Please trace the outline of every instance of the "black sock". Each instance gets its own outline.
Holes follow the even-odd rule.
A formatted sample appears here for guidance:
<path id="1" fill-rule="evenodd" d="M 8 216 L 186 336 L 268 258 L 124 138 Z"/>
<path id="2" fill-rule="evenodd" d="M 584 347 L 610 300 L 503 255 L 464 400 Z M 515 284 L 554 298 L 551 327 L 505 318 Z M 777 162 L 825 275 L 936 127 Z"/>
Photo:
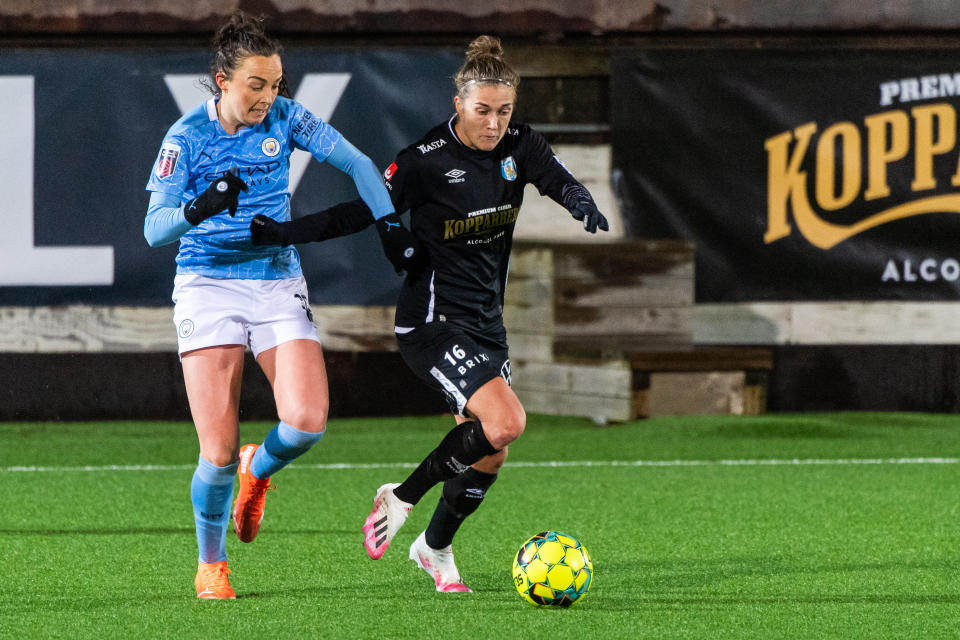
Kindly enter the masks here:
<path id="1" fill-rule="evenodd" d="M 482 472 L 473 468 L 469 468 L 461 474 L 446 481 L 443 488 L 443 493 L 425 533 L 426 542 L 431 548 L 441 549 L 451 544 L 454 536 L 465 518 L 475 511 L 483 500 L 486 492 L 496 479 L 498 475 Z"/>
<path id="2" fill-rule="evenodd" d="M 458 475 L 480 459 L 496 452 L 485 436 L 479 419 L 460 423 L 446 435 L 436 449 L 435 448 L 394 492 L 397 497 L 406 502 L 415 504 L 436 484 Z"/>

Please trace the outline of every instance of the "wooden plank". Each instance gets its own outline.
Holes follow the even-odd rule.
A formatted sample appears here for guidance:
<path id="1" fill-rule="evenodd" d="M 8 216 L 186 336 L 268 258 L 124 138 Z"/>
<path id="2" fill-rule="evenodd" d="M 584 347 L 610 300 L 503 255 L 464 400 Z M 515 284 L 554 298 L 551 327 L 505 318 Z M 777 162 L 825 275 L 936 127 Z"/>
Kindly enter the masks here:
<path id="1" fill-rule="evenodd" d="M 124 352 L 176 350 L 176 332 L 173 323 L 173 311 L 171 307 L 149 308 L 127 307 L 99 307 L 83 305 L 61 307 L 0 307 L 0 351 L 13 353 Z"/>
<path id="2" fill-rule="evenodd" d="M 671 348 L 647 349 L 627 352 L 626 357 L 634 370 L 653 371 L 694 371 L 771 370 L 773 366 L 773 352 L 771 348 L 755 347 L 689 345 L 683 348 Z"/>
<path id="3" fill-rule="evenodd" d="M 533 183 L 526 186 L 524 194 L 524 203 L 515 228 L 514 241 L 560 241 L 572 243 L 593 245 L 622 242 L 626 234 L 625 225 L 619 210 L 618 200 L 611 187 L 611 144 L 563 144 L 553 144 L 553 152 L 590 192 L 598 208 L 607 217 L 609 230 L 592 234 L 585 233 L 582 223 L 573 219 L 564 207 L 547 197 L 541 197 Z M 563 107 L 562 100 L 555 100 L 552 107 Z M 549 115 L 545 111 L 539 110 L 541 118 Z M 585 104 L 588 111 L 594 108 Z M 546 122 L 551 119 L 547 117 L 541 122 Z M 526 122 L 533 124 L 529 117 Z M 610 134 L 604 133 L 604 139 Z"/>
<path id="4" fill-rule="evenodd" d="M 767 386 L 765 377 L 762 384 L 755 383 L 751 384 L 750 376 L 748 375 L 745 383 L 743 395 L 743 415 L 761 415 L 766 413 L 767 401 Z"/>
<path id="5" fill-rule="evenodd" d="M 517 395 L 527 412 L 551 415 L 576 416 L 587 417 L 599 424 L 628 421 L 635 418 L 632 399 L 603 397 L 592 395 L 518 389 Z"/>
<path id="6" fill-rule="evenodd" d="M 791 331 L 793 303 L 744 303 L 742 304 L 696 304 L 693 310 L 693 342 L 697 344 L 787 344 L 793 342 Z"/>
<path id="7" fill-rule="evenodd" d="M 692 279 L 694 275 L 694 261 L 693 252 L 689 247 L 672 245 L 665 247 L 649 242 L 638 242 L 576 247 L 554 248 L 554 278 L 572 278 L 585 282 L 608 282 L 615 279 L 644 274 L 648 275 L 657 274 Z M 607 251 L 600 251 L 606 247 Z"/>
<path id="8" fill-rule="evenodd" d="M 697 304 L 694 309 L 694 342 L 701 344 L 933 344 L 960 344 L 960 302 L 891 302 L 807 302 L 720 304 Z"/>
<path id="9" fill-rule="evenodd" d="M 512 362 L 523 360 L 539 362 L 551 362 L 553 358 L 553 340 L 552 336 L 539 333 L 528 333 L 520 331 L 508 331 L 508 337 L 509 355 Z"/>
<path id="10" fill-rule="evenodd" d="M 509 270 L 509 281 L 516 277 L 525 277 L 542 278 L 549 281 L 553 279 L 553 250 L 549 245 L 541 244 L 534 246 L 519 246 L 515 243 L 510 257 Z"/>
<path id="11" fill-rule="evenodd" d="M 694 288 L 692 278 L 669 275 L 637 275 L 629 278 L 614 278 L 606 282 L 587 282 L 581 279 L 557 278 L 554 285 L 556 304 L 571 307 L 669 307 L 692 306 L 694 302 Z"/>
<path id="12" fill-rule="evenodd" d="M 60 307 L 0 307 L 0 352 L 19 353 L 60 353 L 105 352 L 119 353 L 176 351 L 177 344 L 172 307 L 143 307 L 71 305 Z M 320 338 L 328 350 L 345 351 L 396 351 L 393 333 L 394 307 L 327 306 L 313 305 L 312 309 Z"/>
<path id="13" fill-rule="evenodd" d="M 517 304 L 527 306 L 536 306 L 552 307 L 554 303 L 553 297 L 554 287 L 552 280 L 545 278 L 511 277 L 507 284 L 504 297 L 505 305 Z"/>
<path id="14" fill-rule="evenodd" d="M 516 361 L 512 365 L 512 378 L 514 388 L 527 390 L 565 392 L 594 395 L 600 397 L 630 398 L 632 374 L 628 364 L 623 361 L 602 365 L 580 365 Z"/>
<path id="15" fill-rule="evenodd" d="M 394 322 L 395 308 L 391 306 L 375 306 L 365 307 L 341 305 L 331 306 L 312 305 L 315 321 L 318 327 L 318 334 L 325 349 L 340 351 L 394 351 L 398 349 L 394 332 Z"/>
<path id="16" fill-rule="evenodd" d="M 658 334 L 652 333 L 641 335 L 619 335 L 615 334 L 599 336 L 556 336 L 553 341 L 553 359 L 558 362 L 587 363 L 607 362 L 617 360 L 626 360 L 628 352 L 667 348 L 683 349 L 689 345 L 689 334 Z"/>
<path id="17" fill-rule="evenodd" d="M 528 41 L 524 43 L 519 42 L 510 45 L 510 58 L 518 74 L 525 77 L 546 77 L 605 76 L 609 74 L 609 53 L 605 47 L 582 45 L 574 48 L 540 42 L 533 43 Z"/>
<path id="18" fill-rule="evenodd" d="M 503 311 L 504 324 L 509 334 L 514 331 L 526 333 L 538 333 L 544 335 L 553 335 L 555 331 L 552 307 L 538 305 L 534 306 L 506 305 Z"/>
<path id="19" fill-rule="evenodd" d="M 743 372 L 702 372 L 700 373 L 653 373 L 650 377 L 650 387 L 647 394 L 648 412 L 649 417 L 679 415 L 707 415 L 730 414 L 742 415 L 744 411 L 744 386 L 745 376 Z"/>
<path id="20" fill-rule="evenodd" d="M 559 336 L 650 335 L 648 334 L 690 336 L 692 332 L 691 316 L 692 308 L 682 307 L 648 308 L 644 307 L 580 308 L 558 307 L 556 311 L 555 334 Z"/>

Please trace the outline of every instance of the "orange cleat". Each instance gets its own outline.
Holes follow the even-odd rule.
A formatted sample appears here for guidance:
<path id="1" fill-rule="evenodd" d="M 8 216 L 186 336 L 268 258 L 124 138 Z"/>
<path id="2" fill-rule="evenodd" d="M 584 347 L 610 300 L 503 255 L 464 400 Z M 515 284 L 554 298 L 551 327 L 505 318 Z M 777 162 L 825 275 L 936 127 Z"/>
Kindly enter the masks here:
<path id="1" fill-rule="evenodd" d="M 244 542 L 252 542 L 258 533 L 264 516 L 265 493 L 269 490 L 275 490 L 275 485 L 270 484 L 270 478 L 260 479 L 255 477 L 250 471 L 250 462 L 259 445 L 249 444 L 240 448 L 240 463 L 238 468 L 239 488 L 232 515 L 234 530 L 238 538 Z"/>
<path id="2" fill-rule="evenodd" d="M 236 595 L 228 579 L 230 572 L 226 561 L 210 563 L 199 563 L 195 581 L 195 586 L 198 599 L 235 599 Z"/>

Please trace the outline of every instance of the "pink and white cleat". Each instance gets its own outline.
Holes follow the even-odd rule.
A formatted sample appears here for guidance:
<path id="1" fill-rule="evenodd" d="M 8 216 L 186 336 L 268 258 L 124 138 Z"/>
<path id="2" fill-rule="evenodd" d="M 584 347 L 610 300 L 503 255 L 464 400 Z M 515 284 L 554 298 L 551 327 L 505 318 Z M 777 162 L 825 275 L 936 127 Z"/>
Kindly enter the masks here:
<path id="1" fill-rule="evenodd" d="M 429 547 L 425 539 L 425 532 L 422 532 L 411 546 L 409 556 L 416 564 L 433 578 L 438 592 L 464 592 L 469 593 L 473 591 L 463 583 L 455 564 L 451 545 L 439 550 Z"/>
<path id="2" fill-rule="evenodd" d="M 378 490 L 374 502 L 373 510 L 366 519 L 362 529 L 364 533 L 364 546 L 371 559 L 378 559 L 382 557 L 395 535 L 406 519 L 413 505 L 397 498 L 393 491 L 400 483 L 383 484 Z"/>

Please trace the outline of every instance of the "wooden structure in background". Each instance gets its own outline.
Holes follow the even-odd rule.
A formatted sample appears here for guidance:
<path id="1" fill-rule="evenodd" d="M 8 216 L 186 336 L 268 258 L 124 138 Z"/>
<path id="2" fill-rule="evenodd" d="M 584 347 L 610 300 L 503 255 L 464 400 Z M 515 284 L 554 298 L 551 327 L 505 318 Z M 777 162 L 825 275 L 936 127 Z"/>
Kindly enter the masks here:
<path id="1" fill-rule="evenodd" d="M 693 246 L 679 241 L 646 241 L 633 239 L 602 243 L 516 241 L 514 245 L 504 312 L 510 344 L 514 389 L 529 412 L 588 416 L 601 423 L 652 416 L 713 413 L 758 414 L 765 411 L 767 376 L 772 367 L 772 350 L 761 347 L 693 345 L 694 269 Z"/>
<path id="2" fill-rule="evenodd" d="M 514 240 L 504 314 L 510 345 L 514 387 L 529 413 L 587 416 L 602 424 L 651 416 L 715 413 L 756 414 L 765 412 L 768 373 L 772 368 L 772 348 L 694 344 L 694 265 L 692 245 L 678 241 L 622 239 L 605 242 Z M 0 307 L 0 353 L 34 368 L 42 361 L 31 354 L 64 354 L 67 363 L 80 362 L 82 354 L 123 364 L 122 353 L 158 367 L 146 375 L 176 382 L 176 341 L 171 308 L 100 307 L 77 305 L 61 307 Z M 390 371 L 389 380 L 408 373 L 394 352 L 393 307 L 314 306 L 313 310 L 328 356 L 343 354 L 340 365 L 330 367 L 334 387 L 341 376 L 340 408 L 358 412 L 373 411 L 375 403 L 360 398 L 351 406 L 350 391 L 358 376 L 365 379 L 374 371 Z M 427 389 L 409 375 L 397 384 L 410 394 Z M 142 404 L 125 397 L 112 404 L 93 395 L 98 404 L 136 407 Z M 10 398 L 11 418 L 37 408 L 16 409 L 16 398 Z M 412 413 L 428 405 L 427 395 L 404 410 Z M 170 354 L 174 365 L 149 354 Z M 23 388 L 23 396 L 40 392 Z"/>

